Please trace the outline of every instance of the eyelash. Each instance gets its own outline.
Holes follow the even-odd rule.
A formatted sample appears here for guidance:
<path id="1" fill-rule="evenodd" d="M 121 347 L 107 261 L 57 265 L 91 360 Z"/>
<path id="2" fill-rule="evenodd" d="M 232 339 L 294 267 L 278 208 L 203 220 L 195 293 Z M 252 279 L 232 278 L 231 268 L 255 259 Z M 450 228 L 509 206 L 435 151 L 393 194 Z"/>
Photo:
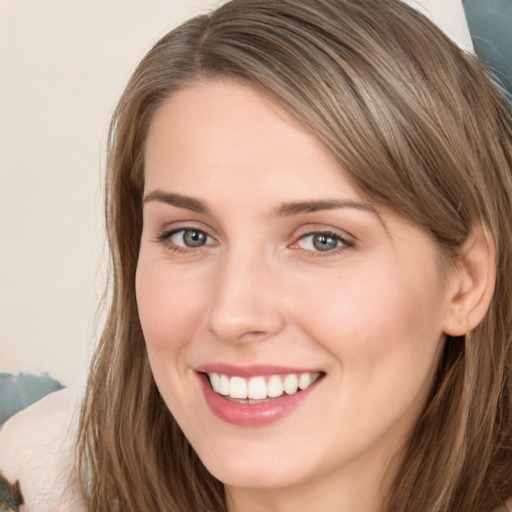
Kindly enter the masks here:
<path id="1" fill-rule="evenodd" d="M 309 237 L 320 235 L 326 238 L 333 238 L 339 245 L 326 251 L 297 248 L 302 251 L 310 257 L 323 257 L 336 255 L 356 246 L 354 242 L 332 231 L 326 230 L 314 230 L 301 233 L 289 247 L 297 246 L 301 240 L 302 241 Z M 210 243 L 206 243 L 195 248 L 178 245 L 170 240 L 176 234 L 183 232 L 183 237 L 188 232 L 193 232 L 202 234 L 208 239 L 213 240 L 206 231 L 200 229 L 183 227 L 181 228 L 164 231 L 156 237 L 155 241 L 165 245 L 166 249 L 176 254 L 188 254 L 209 245 L 214 245 Z"/>
<path id="2" fill-rule="evenodd" d="M 301 249 L 310 257 L 326 257 L 340 254 L 348 249 L 355 247 L 355 243 L 339 234 L 332 231 L 320 229 L 306 232 L 297 237 L 295 242 L 293 242 L 292 246 L 298 245 L 300 241 L 303 241 L 309 237 L 313 238 L 318 235 L 329 239 L 330 238 L 335 240 L 338 245 L 334 248 L 323 251 L 319 250 Z M 311 243 L 314 243 L 313 239 Z"/>
<path id="3" fill-rule="evenodd" d="M 182 246 L 175 244 L 177 243 L 172 242 L 171 238 L 178 233 L 183 232 L 183 236 L 188 232 L 192 232 L 199 233 L 205 235 L 207 239 L 212 239 L 206 231 L 192 227 L 188 228 L 181 228 L 164 231 L 159 235 L 157 236 L 156 241 L 164 245 L 166 249 L 176 254 L 188 254 L 196 250 L 196 248 L 192 247 Z M 213 245 L 208 243 L 202 245 L 197 247 L 197 249 L 202 249 L 206 245 Z"/>

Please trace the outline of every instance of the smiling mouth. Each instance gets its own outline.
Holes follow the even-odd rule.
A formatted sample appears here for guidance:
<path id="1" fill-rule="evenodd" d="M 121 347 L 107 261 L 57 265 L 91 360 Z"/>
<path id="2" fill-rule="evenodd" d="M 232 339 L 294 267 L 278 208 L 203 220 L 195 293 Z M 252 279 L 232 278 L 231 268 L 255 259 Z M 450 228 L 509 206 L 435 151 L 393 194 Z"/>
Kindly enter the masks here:
<path id="1" fill-rule="evenodd" d="M 290 373 L 285 375 L 278 375 L 258 376 L 247 378 L 236 376 L 230 376 L 223 374 L 211 372 L 205 372 L 206 378 L 210 386 L 216 393 L 225 397 L 226 399 L 242 403 L 261 403 L 285 395 L 293 395 L 307 389 L 313 384 L 323 377 L 326 373 L 320 372 Z"/>

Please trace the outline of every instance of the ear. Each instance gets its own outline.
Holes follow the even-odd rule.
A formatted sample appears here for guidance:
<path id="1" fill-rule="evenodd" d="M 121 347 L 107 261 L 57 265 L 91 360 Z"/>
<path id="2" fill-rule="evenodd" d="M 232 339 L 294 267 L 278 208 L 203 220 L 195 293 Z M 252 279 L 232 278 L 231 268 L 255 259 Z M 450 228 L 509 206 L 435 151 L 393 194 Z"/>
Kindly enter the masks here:
<path id="1" fill-rule="evenodd" d="M 486 314 L 494 292 L 496 272 L 495 253 L 495 246 L 491 236 L 484 226 L 476 226 L 473 230 L 464 244 L 452 270 L 449 289 L 449 298 L 450 302 L 444 324 L 444 333 L 453 336 L 463 336 L 477 326 Z"/>

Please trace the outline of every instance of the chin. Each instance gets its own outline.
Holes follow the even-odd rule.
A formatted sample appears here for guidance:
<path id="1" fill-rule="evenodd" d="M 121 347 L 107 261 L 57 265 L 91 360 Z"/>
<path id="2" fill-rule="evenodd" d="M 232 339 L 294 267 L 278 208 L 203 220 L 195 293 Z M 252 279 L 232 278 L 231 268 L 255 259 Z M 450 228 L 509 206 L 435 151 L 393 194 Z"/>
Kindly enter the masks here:
<path id="1" fill-rule="evenodd" d="M 289 487 L 306 480 L 307 476 L 298 471 L 304 465 L 288 456 L 278 456 L 274 450 L 259 449 L 255 446 L 255 450 L 241 449 L 234 453 L 228 450 L 219 450 L 214 453 L 211 452 L 201 458 L 203 463 L 211 474 L 228 487 L 274 490 Z"/>
<path id="2" fill-rule="evenodd" d="M 268 463 L 264 468 L 252 466 L 250 462 L 246 462 L 244 467 L 234 467 L 231 465 L 225 465 L 208 468 L 212 475 L 228 487 L 249 489 L 272 490 L 277 490 L 291 487 L 297 484 L 302 480 L 299 475 L 292 474 L 288 471 L 279 469 Z"/>

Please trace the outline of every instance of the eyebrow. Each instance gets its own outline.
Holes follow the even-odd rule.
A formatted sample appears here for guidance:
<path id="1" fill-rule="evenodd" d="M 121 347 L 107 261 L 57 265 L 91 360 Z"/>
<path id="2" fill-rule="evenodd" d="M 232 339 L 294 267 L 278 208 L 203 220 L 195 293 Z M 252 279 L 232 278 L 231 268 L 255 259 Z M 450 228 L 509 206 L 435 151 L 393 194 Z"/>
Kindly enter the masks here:
<path id="1" fill-rule="evenodd" d="M 144 196 L 143 202 L 146 203 L 156 201 L 180 208 L 187 209 L 199 213 L 208 214 L 209 210 L 205 203 L 197 199 L 179 194 L 161 191 L 162 190 L 155 190 Z"/>
<path id="2" fill-rule="evenodd" d="M 378 213 L 371 205 L 356 201 L 339 199 L 321 199 L 323 200 L 298 201 L 281 204 L 276 211 L 277 215 L 283 217 L 315 212 L 317 211 L 338 209 L 345 208 L 350 208 L 374 213 Z"/>
<path id="3" fill-rule="evenodd" d="M 304 214 L 320 211 L 346 208 L 350 208 L 377 214 L 377 211 L 371 205 L 353 200 L 333 199 L 322 199 L 318 200 L 310 200 L 287 202 L 281 204 L 272 214 L 272 216 L 283 217 L 287 217 L 295 215 Z M 203 214 L 209 214 L 210 210 L 206 204 L 201 200 L 180 194 L 162 191 L 157 189 L 144 196 L 143 201 L 145 203 L 155 201 Z"/>

